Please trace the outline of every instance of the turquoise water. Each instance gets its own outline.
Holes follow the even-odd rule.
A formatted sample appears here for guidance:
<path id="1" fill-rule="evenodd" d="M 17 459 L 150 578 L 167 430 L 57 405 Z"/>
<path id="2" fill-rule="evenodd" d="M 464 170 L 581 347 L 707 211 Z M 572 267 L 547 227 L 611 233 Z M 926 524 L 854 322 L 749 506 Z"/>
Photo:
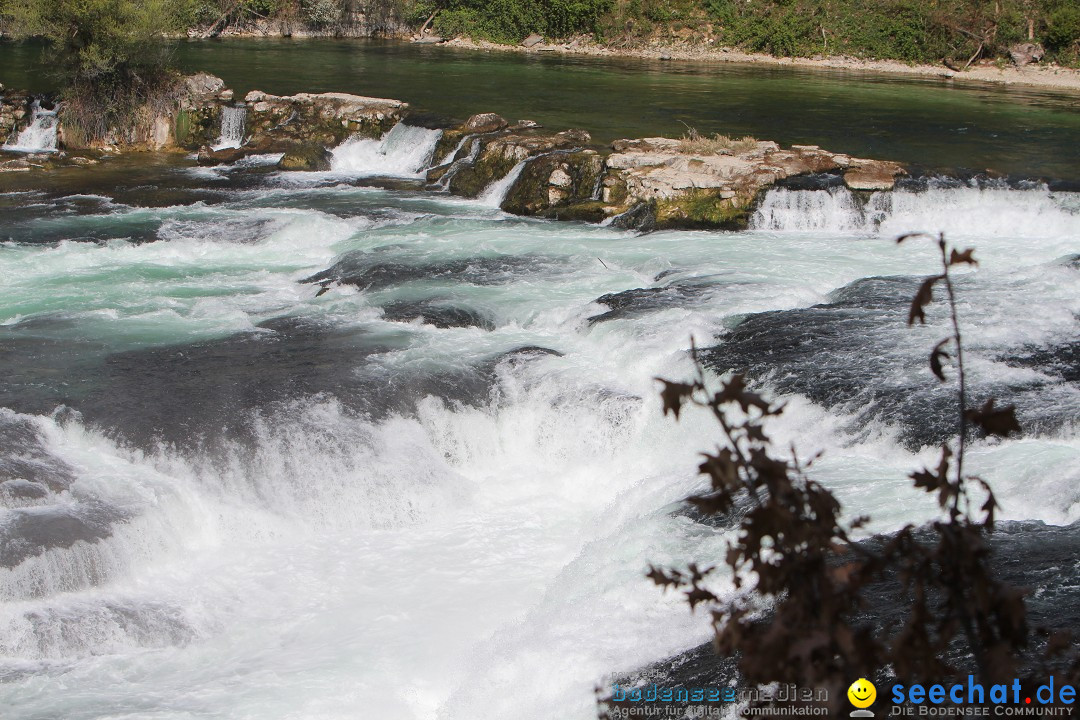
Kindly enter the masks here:
<path id="1" fill-rule="evenodd" d="M 803 457 L 822 451 L 812 475 L 836 492 L 849 515 L 869 514 L 871 533 L 935 518 L 937 501 L 912 487 L 907 473 L 935 459 L 954 407 L 926 366 L 927 353 L 947 330 L 943 306 L 931 305 L 927 327 L 905 327 L 909 295 L 936 263 L 934 245 L 892 240 L 910 230 L 945 231 L 959 246 L 974 246 L 981 265 L 957 273 L 972 395 L 1017 404 L 1024 436 L 972 443 L 965 467 L 993 484 L 1003 518 L 1068 526 L 1080 520 L 1077 347 L 1080 306 L 1080 194 L 1038 185 L 939 182 L 860 198 L 845 190 L 770 190 L 746 232 L 636 232 L 508 216 L 487 203 L 439 193 L 370 187 L 372 162 L 352 162 L 326 173 L 279 173 L 270 160 L 206 169 L 179 155 L 131 154 L 88 168 L 0 176 L 0 714 L 20 720 L 356 720 L 592 719 L 594 685 L 695 647 L 710 637 L 707 618 L 644 579 L 648 564 L 716 563 L 732 531 L 694 521 L 683 499 L 702 490 L 698 453 L 716 446 L 717 427 L 705 414 L 664 417 L 655 377 L 689 378 L 691 338 L 711 355 L 750 357 L 752 381 L 787 408 L 769 429 L 779 448 L 794 443 Z M 835 117 L 856 124 L 855 101 L 904 104 L 921 94 L 973 122 L 991 98 L 1032 97 L 1023 93 L 789 75 L 755 67 L 635 74 L 630 65 L 458 53 L 379 43 L 274 41 L 185 45 L 184 63 L 216 63 L 238 88 L 258 84 L 277 91 L 339 89 L 400 97 L 454 114 L 486 109 L 587 126 L 610 135 L 657 133 L 676 105 L 703 128 L 711 112 L 751 111 L 721 100 L 720 86 L 776 126 L 757 134 L 805 132 L 843 142 L 918 147 L 919 129 L 891 117 L 873 138 L 838 133 Z M 1074 118 L 1066 100 L 1046 95 L 1045 107 L 1008 103 L 1004 115 L 1034 117 L 1039 142 L 998 144 L 1020 163 L 1060 160 L 1073 133 L 1049 130 Z M 376 158 L 379 172 L 407 177 L 416 158 L 406 151 Z M 1064 568 L 1044 597 L 1067 595 L 1076 573 Z M 783 99 L 818 97 L 809 113 Z M 952 149 L 970 159 L 980 148 L 970 143 Z"/>

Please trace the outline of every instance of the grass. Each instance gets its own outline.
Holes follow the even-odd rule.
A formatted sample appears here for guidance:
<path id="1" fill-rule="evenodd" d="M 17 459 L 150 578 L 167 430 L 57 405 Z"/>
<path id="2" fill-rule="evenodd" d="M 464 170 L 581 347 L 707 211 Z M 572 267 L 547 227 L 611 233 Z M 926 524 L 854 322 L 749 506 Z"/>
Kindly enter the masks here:
<path id="1" fill-rule="evenodd" d="M 736 139 L 720 134 L 715 134 L 711 136 L 703 136 L 694 128 L 687 126 L 687 131 L 679 140 L 679 152 L 685 154 L 713 155 L 718 154 L 738 154 L 747 152 L 756 148 L 759 141 L 751 135 Z"/>

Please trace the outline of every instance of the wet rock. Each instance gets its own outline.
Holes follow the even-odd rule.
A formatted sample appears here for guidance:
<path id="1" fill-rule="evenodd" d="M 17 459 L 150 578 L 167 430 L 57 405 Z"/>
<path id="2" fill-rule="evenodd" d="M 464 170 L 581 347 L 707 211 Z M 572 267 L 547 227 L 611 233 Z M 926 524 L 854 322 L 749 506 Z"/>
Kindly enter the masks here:
<path id="1" fill-rule="evenodd" d="M 278 164 L 281 169 L 291 171 L 326 171 L 331 169 L 331 153 L 324 146 L 317 144 L 306 144 L 292 149 L 286 152 Z"/>
<path id="2" fill-rule="evenodd" d="M 628 210 L 612 218 L 611 226 L 619 229 L 630 230 L 636 230 L 644 233 L 653 232 L 656 228 L 655 203 L 645 202 L 638 202 Z"/>
<path id="3" fill-rule="evenodd" d="M 400 301 L 387 304 L 383 307 L 384 319 L 391 321 L 408 322 L 418 319 L 437 328 L 478 328 L 486 330 L 495 330 L 495 324 L 490 318 L 474 310 L 453 305 L 436 300 L 424 300 L 422 301 Z"/>
<path id="4" fill-rule="evenodd" d="M 263 138 L 256 142 L 247 144 L 237 148 L 224 148 L 215 150 L 205 145 L 198 150 L 197 163 L 202 166 L 212 166 L 232 164 L 246 157 L 253 155 L 281 153 L 291 150 L 294 146 L 284 142 L 276 141 L 271 138 Z"/>
<path id="5" fill-rule="evenodd" d="M 502 206 L 508 212 L 525 215 L 551 215 L 554 211 L 568 206 L 599 201 L 599 187 L 603 169 L 603 160 L 595 151 L 585 150 L 578 152 L 555 152 L 535 158 L 527 164 L 510 190 Z M 599 219 L 603 217 L 602 206 L 597 205 L 591 214 Z"/>
<path id="6" fill-rule="evenodd" d="M 397 100 L 365 97 L 343 93 L 301 94 L 289 96 L 277 96 L 254 90 L 245 96 L 248 112 L 248 130 L 253 143 L 265 138 L 290 141 L 299 144 L 319 144 L 329 148 L 355 135 L 374 138 L 379 138 L 401 119 L 408 107 L 406 103 Z"/>
<path id="7" fill-rule="evenodd" d="M 683 282 L 661 287 L 637 288 L 616 293 L 606 294 L 596 299 L 596 303 L 606 305 L 611 309 L 607 312 L 587 318 L 590 325 L 613 320 L 638 317 L 644 314 L 673 307 L 684 306 L 700 298 L 708 291 L 709 285 L 705 283 L 687 283 Z"/>

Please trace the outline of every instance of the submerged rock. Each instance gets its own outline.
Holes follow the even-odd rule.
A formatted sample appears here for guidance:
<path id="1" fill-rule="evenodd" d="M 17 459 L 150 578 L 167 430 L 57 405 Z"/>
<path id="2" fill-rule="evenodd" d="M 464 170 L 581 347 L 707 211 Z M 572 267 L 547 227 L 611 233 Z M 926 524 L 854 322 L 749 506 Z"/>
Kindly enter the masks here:
<path id="1" fill-rule="evenodd" d="M 477 311 L 434 300 L 425 300 L 421 301 L 400 301 L 389 303 L 383 307 L 384 319 L 391 321 L 407 322 L 419 319 L 424 323 L 441 329 L 452 328 L 478 328 L 486 330 L 495 330 L 495 324 L 490 318 Z"/>

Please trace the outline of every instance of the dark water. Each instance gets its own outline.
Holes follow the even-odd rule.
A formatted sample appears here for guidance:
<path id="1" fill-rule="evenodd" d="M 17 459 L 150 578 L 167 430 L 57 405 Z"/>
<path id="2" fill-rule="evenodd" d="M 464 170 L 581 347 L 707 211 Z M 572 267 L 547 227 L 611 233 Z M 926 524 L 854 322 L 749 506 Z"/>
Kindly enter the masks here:
<path id="1" fill-rule="evenodd" d="M 808 143 L 863 156 L 893 159 L 942 170 L 968 169 L 1034 177 L 1080 180 L 1080 99 L 1077 95 L 1014 87 L 954 83 L 944 79 L 902 78 L 836 70 L 812 71 L 777 67 L 515 54 L 412 45 L 407 43 L 355 40 L 234 39 L 182 43 L 177 50 L 177 62 L 186 72 L 205 71 L 219 75 L 241 95 L 254 88 L 276 93 L 340 91 L 405 100 L 420 108 L 463 118 L 477 112 L 494 111 L 512 118 L 531 118 L 552 127 L 584 127 L 603 144 L 619 137 L 657 135 L 680 136 L 689 125 L 704 133 L 748 134 L 785 143 Z M 41 70 L 39 49 L 0 44 L 0 81 L 12 87 L 51 88 L 52 80 Z"/>

